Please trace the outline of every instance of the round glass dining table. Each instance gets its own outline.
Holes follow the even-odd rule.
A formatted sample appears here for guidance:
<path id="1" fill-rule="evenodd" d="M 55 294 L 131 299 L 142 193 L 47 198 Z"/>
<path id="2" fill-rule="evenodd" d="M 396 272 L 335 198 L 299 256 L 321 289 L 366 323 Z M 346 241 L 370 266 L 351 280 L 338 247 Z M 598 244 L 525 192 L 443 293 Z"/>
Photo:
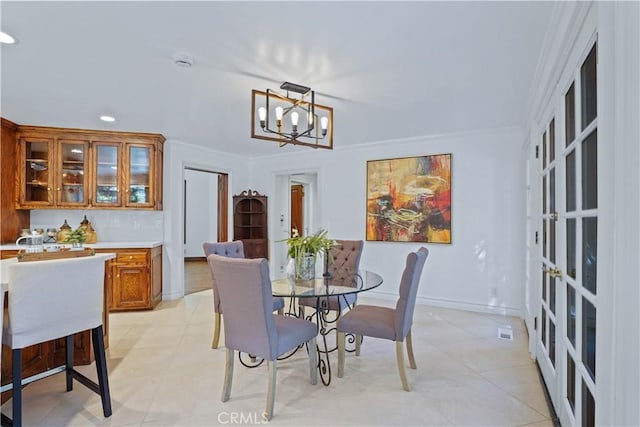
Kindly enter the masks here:
<path id="1" fill-rule="evenodd" d="M 381 285 L 384 281 L 379 274 L 366 270 L 358 270 L 342 268 L 335 271 L 329 276 L 318 277 L 311 280 L 302 281 L 291 278 L 272 280 L 272 296 L 291 298 L 287 315 L 303 317 L 304 311 L 299 307 L 296 311 L 294 303 L 298 298 L 316 298 L 314 313 L 304 317 L 317 325 L 321 340 L 317 345 L 318 357 L 318 367 L 321 380 L 325 385 L 329 385 L 331 380 L 331 367 L 328 353 L 335 351 L 337 346 L 330 348 L 327 344 L 327 335 L 336 331 L 335 326 L 341 314 L 340 310 L 329 310 L 328 300 L 332 297 L 339 299 L 336 308 L 349 306 L 346 296 L 359 293 L 373 289 Z M 347 343 L 355 343 L 355 336 L 347 336 Z"/>
<path id="2" fill-rule="evenodd" d="M 272 296 L 297 298 L 306 297 L 317 297 L 342 296 L 350 294 L 358 293 L 376 288 L 383 283 L 382 277 L 376 273 L 366 270 L 341 269 L 334 272 L 331 276 L 325 277 L 318 277 L 311 280 L 294 280 L 290 278 L 277 279 L 272 281 Z"/>

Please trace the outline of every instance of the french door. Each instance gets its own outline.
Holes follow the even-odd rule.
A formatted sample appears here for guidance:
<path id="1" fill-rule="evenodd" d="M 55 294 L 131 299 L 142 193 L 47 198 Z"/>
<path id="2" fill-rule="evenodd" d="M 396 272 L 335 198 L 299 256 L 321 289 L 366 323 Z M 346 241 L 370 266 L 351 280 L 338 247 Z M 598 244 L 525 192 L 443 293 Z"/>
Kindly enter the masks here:
<path id="1" fill-rule="evenodd" d="M 585 50 L 577 67 L 555 96 L 553 114 L 541 127 L 539 138 L 539 180 L 541 199 L 539 216 L 541 223 L 540 265 L 541 269 L 535 347 L 536 357 L 556 411 L 563 425 L 594 425 L 597 405 L 596 348 L 596 320 L 598 311 L 597 284 L 598 254 L 598 122 L 597 99 L 597 42 L 594 38 Z"/>

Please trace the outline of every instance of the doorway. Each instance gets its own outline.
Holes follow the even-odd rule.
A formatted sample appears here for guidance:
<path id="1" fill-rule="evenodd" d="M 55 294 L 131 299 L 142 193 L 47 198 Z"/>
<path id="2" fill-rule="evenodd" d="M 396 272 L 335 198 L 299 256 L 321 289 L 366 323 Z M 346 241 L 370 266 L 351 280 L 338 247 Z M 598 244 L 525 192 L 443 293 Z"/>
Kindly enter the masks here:
<path id="1" fill-rule="evenodd" d="M 275 179 L 274 194 L 271 201 L 272 209 L 270 224 L 271 233 L 270 250 L 270 267 L 275 279 L 284 277 L 286 265 L 288 261 L 286 244 L 283 240 L 290 237 L 292 229 L 296 227 L 300 235 L 306 235 L 314 232 L 319 226 L 318 179 L 318 172 L 313 171 L 309 172 L 276 174 Z"/>
<path id="2" fill-rule="evenodd" d="M 228 200 L 227 189 L 228 175 L 217 172 L 185 167 L 183 177 L 184 192 L 183 207 L 183 230 L 184 294 L 188 294 L 211 288 L 211 279 L 207 262 L 204 256 L 202 246 L 203 242 L 227 241 L 227 206 Z"/>

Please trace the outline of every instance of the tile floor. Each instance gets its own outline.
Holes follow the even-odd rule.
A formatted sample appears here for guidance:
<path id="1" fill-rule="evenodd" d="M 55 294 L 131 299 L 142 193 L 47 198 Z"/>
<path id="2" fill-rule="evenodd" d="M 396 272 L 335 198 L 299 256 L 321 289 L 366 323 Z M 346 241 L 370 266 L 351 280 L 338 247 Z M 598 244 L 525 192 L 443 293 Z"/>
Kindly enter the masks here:
<path id="1" fill-rule="evenodd" d="M 538 374 L 527 350 L 527 337 L 521 319 L 467 312 L 417 305 L 414 318 L 414 349 L 418 370 L 407 369 L 411 392 L 403 392 L 397 371 L 394 344 L 385 340 L 365 339 L 360 358 L 347 354 L 344 378 L 333 378 L 330 386 L 310 385 L 306 354 L 302 352 L 279 364 L 275 412 L 270 424 L 288 426 L 428 426 L 552 426 Z M 263 424 L 261 415 L 266 405 L 267 368 L 247 369 L 236 363 L 231 398 L 226 404 L 220 401 L 224 367 L 224 349 L 210 349 L 212 333 L 212 292 L 208 290 L 188 295 L 180 300 L 163 303 L 152 312 L 115 313 L 110 315 L 110 345 L 108 359 L 113 415 L 104 420 L 99 397 L 77 383 L 71 393 L 64 392 L 64 375 L 57 375 L 27 386 L 24 390 L 24 418 L 26 426 L 90 426 L 97 425 L 130 426 L 198 426 Z M 514 341 L 497 339 L 497 326 L 510 324 L 514 332 Z M 360 302 L 391 306 L 391 302 L 360 298 Z M 80 369 L 95 378 L 95 367 L 91 365 Z M 11 414 L 10 400 L 3 407 L 3 412 Z M 330 357 L 335 371 L 337 353 Z"/>

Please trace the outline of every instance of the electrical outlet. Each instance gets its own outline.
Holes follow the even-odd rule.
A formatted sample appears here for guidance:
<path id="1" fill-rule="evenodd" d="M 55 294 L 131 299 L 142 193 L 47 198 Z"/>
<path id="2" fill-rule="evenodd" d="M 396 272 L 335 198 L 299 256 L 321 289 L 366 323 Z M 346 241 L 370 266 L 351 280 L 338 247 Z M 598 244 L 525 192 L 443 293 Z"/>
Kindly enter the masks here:
<path id="1" fill-rule="evenodd" d="M 513 339 L 513 331 L 510 325 L 504 325 L 500 327 L 498 327 L 498 338 L 512 341 Z"/>

